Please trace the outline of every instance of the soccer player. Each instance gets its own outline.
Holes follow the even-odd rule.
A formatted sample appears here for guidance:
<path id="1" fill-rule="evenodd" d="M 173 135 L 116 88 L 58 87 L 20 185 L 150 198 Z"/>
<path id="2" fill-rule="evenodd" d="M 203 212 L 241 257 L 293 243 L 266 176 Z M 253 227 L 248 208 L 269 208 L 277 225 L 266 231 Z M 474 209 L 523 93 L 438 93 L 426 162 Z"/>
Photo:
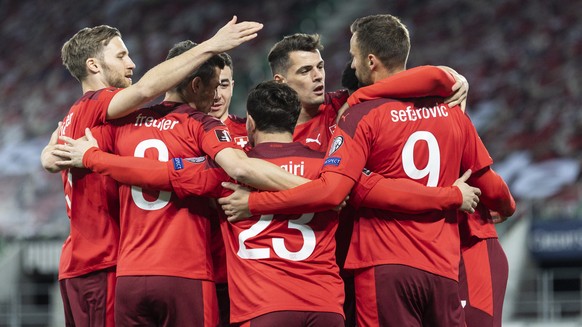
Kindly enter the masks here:
<path id="1" fill-rule="evenodd" d="M 492 161 L 469 119 L 459 110 L 447 107 L 441 97 L 426 97 L 417 99 L 395 100 L 383 98 L 366 101 L 349 109 L 341 118 L 329 149 L 320 178 L 287 191 L 250 193 L 238 187 L 231 196 L 219 200 L 230 220 L 234 221 L 250 215 L 288 213 L 323 210 L 337 205 L 349 191 L 365 167 L 388 178 L 406 178 L 428 186 L 450 186 L 460 172 L 470 169 L 474 172 L 468 183 L 482 189 L 481 201 L 487 207 L 509 217 L 515 211 L 515 204 L 504 181 L 490 169 Z M 421 326 L 429 323 L 433 326 L 463 326 L 462 311 L 458 292 L 459 236 L 456 210 L 437 210 L 417 215 L 365 208 L 356 218 L 346 268 L 355 270 L 356 300 L 358 325 L 365 326 Z M 392 77 L 396 78 L 405 69 L 410 47 L 408 30 L 396 17 L 389 15 L 375 15 L 357 19 L 351 26 L 350 51 L 358 80 L 366 86 Z"/>
<path id="2" fill-rule="evenodd" d="M 229 109 L 231 102 L 235 82 L 233 76 L 234 70 L 231 56 L 226 52 L 219 55 L 224 59 L 225 65 L 220 74 L 219 86 L 217 90 L 217 94 L 208 114 L 221 120 L 228 128 L 235 144 L 246 150 L 250 149 L 246 126 L 246 118 L 240 117 L 229 113 Z M 230 326 L 229 322 L 230 310 L 226 269 L 226 256 L 224 242 L 218 221 L 217 217 L 211 220 L 212 224 L 211 249 L 219 310 L 220 326 Z M 214 201 L 210 201 L 212 206 L 216 206 Z"/>
<path id="3" fill-rule="evenodd" d="M 127 114 L 171 88 L 212 55 L 234 48 L 242 43 L 255 38 L 262 25 L 254 22 L 237 23 L 235 16 L 210 39 L 184 55 L 163 63 L 149 70 L 139 81 L 132 85 L 131 78 L 135 67 L 118 29 L 104 25 L 82 29 L 63 45 L 62 52 L 63 63 L 72 75 L 81 83 L 83 95 L 72 107 L 60 126 L 60 135 L 77 138 L 83 135 L 86 127 L 92 127 Z M 43 167 L 50 172 L 61 171 L 68 216 L 70 220 L 70 233 L 63 246 L 59 266 L 59 280 L 67 325 L 100 326 L 113 326 L 113 304 L 119 233 L 118 219 L 117 186 L 114 181 L 83 169 L 65 169 L 55 164 L 61 158 L 51 155 L 58 139 L 52 137 L 40 156 Z"/>

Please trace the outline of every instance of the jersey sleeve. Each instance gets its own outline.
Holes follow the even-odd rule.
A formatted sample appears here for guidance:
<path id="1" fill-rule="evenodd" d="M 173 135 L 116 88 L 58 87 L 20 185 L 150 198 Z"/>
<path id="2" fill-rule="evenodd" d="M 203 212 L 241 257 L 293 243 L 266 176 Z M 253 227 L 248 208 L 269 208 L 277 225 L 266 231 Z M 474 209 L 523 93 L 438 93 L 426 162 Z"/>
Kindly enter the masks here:
<path id="1" fill-rule="evenodd" d="M 507 185 L 503 179 L 489 167 L 472 174 L 467 183 L 479 188 L 482 193 L 479 200 L 489 209 L 497 212 L 503 216 L 507 217 L 512 216 L 516 209 L 516 203 Z"/>
<path id="2" fill-rule="evenodd" d="M 479 171 L 492 165 L 493 161 L 489 153 L 478 134 L 474 126 L 467 115 L 462 115 L 462 119 L 461 124 L 465 124 L 465 143 L 461 161 L 461 171 L 465 171 L 471 169 L 474 173 Z"/>
<path id="3" fill-rule="evenodd" d="M 324 106 L 330 108 L 337 114 L 340 109 L 346 102 L 349 96 L 349 92 L 346 90 L 340 90 L 333 92 L 329 92 L 325 94 Z"/>
<path id="4" fill-rule="evenodd" d="M 187 159 L 175 158 L 168 162 L 169 175 L 172 187 L 179 198 L 191 196 L 206 196 L 216 198 L 226 196 L 232 192 L 226 192 L 226 189 L 222 188 L 221 183 L 230 179 L 226 172 L 210 159 L 205 157 Z"/>
<path id="5" fill-rule="evenodd" d="M 343 175 L 329 172 L 321 174 L 320 178 L 291 189 L 277 192 L 251 192 L 249 199 L 249 210 L 253 215 L 272 214 L 299 214 L 329 210 L 333 208 L 342 202 L 354 184 L 354 180 Z"/>
<path id="6" fill-rule="evenodd" d="M 381 175 L 374 173 L 367 175 L 364 172 L 351 193 L 356 205 L 409 214 L 417 214 L 429 211 L 439 210 L 458 209 L 462 203 L 462 196 L 460 190 L 456 187 L 452 186 L 448 187 L 428 187 L 411 180 L 400 178 L 396 179 L 388 178 L 383 178 Z"/>
<path id="7" fill-rule="evenodd" d="M 360 88 L 349 97 L 348 102 L 350 106 L 366 101 L 381 98 L 410 98 L 434 96 L 447 97 L 453 94 L 452 89 L 455 81 L 452 75 L 435 66 L 421 66 L 412 68 L 399 73 L 368 86 Z"/>
<path id="8" fill-rule="evenodd" d="M 113 98 L 119 91 L 124 90 L 121 88 L 113 88 L 111 87 L 100 90 L 96 92 L 92 95 L 91 100 L 94 100 L 94 113 L 96 116 L 96 122 L 99 124 L 104 124 L 107 120 L 107 113 L 110 103 Z"/>
<path id="9" fill-rule="evenodd" d="M 211 118 L 215 120 L 206 120 L 202 122 L 202 126 L 201 133 L 197 139 L 199 140 L 199 146 L 213 161 L 217 153 L 226 148 L 240 148 L 234 143 L 229 131 L 228 127 L 218 120 Z"/>

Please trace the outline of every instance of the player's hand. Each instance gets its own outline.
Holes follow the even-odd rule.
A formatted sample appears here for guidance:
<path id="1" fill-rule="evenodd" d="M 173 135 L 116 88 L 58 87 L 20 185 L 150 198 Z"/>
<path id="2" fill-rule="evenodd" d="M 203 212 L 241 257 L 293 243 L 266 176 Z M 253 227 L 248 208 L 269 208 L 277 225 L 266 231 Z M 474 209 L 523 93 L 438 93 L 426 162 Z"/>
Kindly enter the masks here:
<path id="1" fill-rule="evenodd" d="M 503 223 L 505 221 L 510 217 L 503 216 L 498 213 L 499 212 L 494 211 L 490 211 L 490 214 L 492 218 L 492 222 L 495 224 Z"/>
<path id="2" fill-rule="evenodd" d="M 92 147 L 98 147 L 98 144 L 96 140 L 92 135 L 91 131 L 87 127 L 85 130 L 85 136 L 76 140 L 66 136 L 60 136 L 59 139 L 66 143 L 64 144 L 57 144 L 52 152 L 55 155 L 64 159 L 55 163 L 62 167 L 71 167 L 84 168 L 83 159 L 84 154 Z"/>
<path id="3" fill-rule="evenodd" d="M 453 76 L 456 81 L 451 90 L 455 93 L 449 97 L 445 99 L 445 103 L 447 103 L 449 107 L 453 107 L 459 105 L 462 111 L 465 112 L 466 108 L 466 102 L 468 94 L 469 86 L 467 79 L 462 75 L 457 72 L 453 69 L 449 67 L 445 66 L 437 66 L 440 68 L 448 72 Z"/>
<path id="4" fill-rule="evenodd" d="M 48 143 L 43 149 L 41 153 L 41 158 L 40 156 L 41 163 L 44 169 L 49 172 L 54 173 L 58 172 L 63 169 L 55 163 L 62 158 L 56 156 L 52 153 L 55 147 L 58 143 L 58 137 L 61 132 L 62 126 L 62 122 L 59 122 L 57 127 L 52 133 Z"/>
<path id="5" fill-rule="evenodd" d="M 346 206 L 349 199 L 349 195 L 347 195 L 343 201 L 340 204 L 330 210 L 332 210 L 338 212 L 339 212 Z"/>
<path id="6" fill-rule="evenodd" d="M 228 182 L 223 182 L 221 185 L 225 188 L 235 191 L 231 195 L 218 199 L 218 203 L 221 205 L 223 210 L 227 216 L 228 221 L 232 223 L 233 222 L 239 221 L 252 216 L 248 206 L 248 202 L 250 194 L 250 190 L 240 185 Z"/>
<path id="7" fill-rule="evenodd" d="M 479 197 L 481 193 L 480 189 L 470 186 L 466 182 L 472 174 L 471 170 L 467 170 L 461 177 L 454 182 L 453 186 L 458 187 L 462 194 L 463 201 L 459 210 L 471 213 L 474 213 L 476 207 L 479 202 Z"/>
<path id="8" fill-rule="evenodd" d="M 263 24 L 257 22 L 247 21 L 237 23 L 237 16 L 233 16 L 233 18 L 225 25 L 210 39 L 206 42 L 211 48 L 213 52 L 218 53 L 224 52 L 232 49 L 243 43 L 251 40 L 257 37 L 257 32 L 263 28 Z"/>

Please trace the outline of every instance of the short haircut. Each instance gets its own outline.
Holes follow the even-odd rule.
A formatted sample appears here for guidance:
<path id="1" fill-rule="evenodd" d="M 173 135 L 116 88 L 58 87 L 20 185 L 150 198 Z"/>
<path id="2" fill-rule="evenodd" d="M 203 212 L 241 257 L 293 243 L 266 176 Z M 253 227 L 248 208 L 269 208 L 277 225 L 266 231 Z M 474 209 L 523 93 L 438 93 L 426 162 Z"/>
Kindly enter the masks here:
<path id="1" fill-rule="evenodd" d="M 88 75 L 86 64 L 87 59 L 94 57 L 95 58 L 103 59 L 103 50 L 114 37 L 122 37 L 118 29 L 107 25 L 101 25 L 93 27 L 87 27 L 80 30 L 64 44 L 61 50 L 61 56 L 63 64 L 71 74 L 74 77 L 81 83 Z"/>
<path id="2" fill-rule="evenodd" d="M 410 40 L 409 33 L 406 27 L 397 17 L 387 14 L 372 15 L 356 19 L 352 24 L 350 28 L 352 34 L 357 34 L 357 45 L 362 56 L 366 56 L 369 54 L 373 54 L 378 57 L 383 64 L 389 69 L 405 66 L 407 61 L 410 49 Z"/>
<path id="3" fill-rule="evenodd" d="M 273 75 L 285 73 L 290 66 L 289 57 L 289 53 L 296 51 L 302 51 L 315 52 L 316 50 L 323 51 L 323 46 L 320 42 L 320 36 L 317 34 L 309 34 L 297 33 L 295 34 L 286 36 L 272 47 L 269 53 L 268 58 L 269 64 Z"/>
<path id="4" fill-rule="evenodd" d="M 229 67 L 231 70 L 233 76 L 234 76 L 234 72 L 232 59 L 230 55 L 228 53 L 224 52 L 218 55 L 224 60 L 224 65 Z"/>
<path id="5" fill-rule="evenodd" d="M 361 85 L 355 73 L 355 68 L 354 70 L 351 66 L 352 64 L 352 60 L 349 60 L 346 64 L 346 65 L 342 73 L 341 80 L 341 86 L 347 88 L 350 93 L 351 93 L 357 90 Z"/>
<path id="6" fill-rule="evenodd" d="M 184 80 L 177 85 L 176 89 L 179 91 L 185 90 L 183 89 L 188 86 L 193 79 L 197 77 L 200 77 L 203 83 L 207 85 L 211 79 L 211 78 L 215 76 L 215 68 L 217 67 L 221 69 L 224 68 L 225 63 L 220 55 L 214 55 L 206 61 L 198 68 L 193 72 Z M 166 60 L 173 58 L 180 55 L 185 52 L 197 46 L 197 44 L 189 40 L 185 40 L 178 43 L 174 45 L 167 55 Z"/>
<path id="7" fill-rule="evenodd" d="M 273 81 L 267 81 L 259 84 L 249 92 L 247 103 L 247 113 L 255 120 L 256 127 L 259 131 L 271 133 L 288 132 L 292 134 L 298 119 L 301 108 L 301 104 L 297 94 L 293 89 L 286 84 Z"/>

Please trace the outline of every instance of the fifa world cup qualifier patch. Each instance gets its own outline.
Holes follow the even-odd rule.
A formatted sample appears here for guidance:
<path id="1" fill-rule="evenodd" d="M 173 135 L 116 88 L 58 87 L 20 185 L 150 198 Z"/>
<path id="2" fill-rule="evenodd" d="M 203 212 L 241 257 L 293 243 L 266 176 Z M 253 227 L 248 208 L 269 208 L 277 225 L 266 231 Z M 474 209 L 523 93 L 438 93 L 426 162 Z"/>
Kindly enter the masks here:
<path id="1" fill-rule="evenodd" d="M 336 136 L 332 142 L 332 144 L 330 147 L 329 153 L 328 156 L 333 154 L 335 152 L 342 146 L 344 142 L 344 138 L 341 136 Z"/>
<path id="2" fill-rule="evenodd" d="M 232 139 L 228 131 L 226 130 L 215 130 L 215 134 L 217 138 L 220 142 L 231 142 L 232 140 Z"/>

